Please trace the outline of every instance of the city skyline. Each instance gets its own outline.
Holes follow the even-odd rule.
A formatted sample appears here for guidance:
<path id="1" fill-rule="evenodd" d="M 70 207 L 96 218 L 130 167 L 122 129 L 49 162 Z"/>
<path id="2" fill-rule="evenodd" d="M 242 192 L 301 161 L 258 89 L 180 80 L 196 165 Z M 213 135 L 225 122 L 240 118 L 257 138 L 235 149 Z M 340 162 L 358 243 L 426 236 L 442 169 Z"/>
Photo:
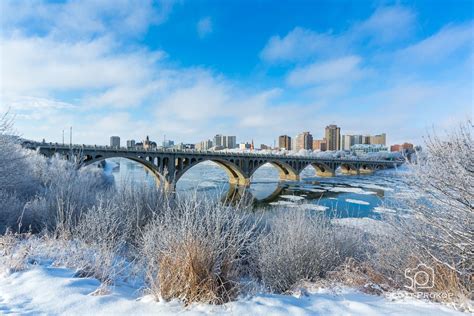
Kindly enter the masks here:
<path id="1" fill-rule="evenodd" d="M 329 2 L 261 2 L 257 3 L 230 1 L 225 5 L 205 1 L 107 2 L 83 1 L 79 7 L 73 0 L 61 2 L 2 1 L 0 23 L 2 62 L 0 112 L 10 111 L 16 116 L 15 129 L 24 138 L 62 142 L 62 131 L 73 125 L 74 142 L 108 144 L 110 135 L 120 135 L 125 139 L 138 139 L 144 135 L 168 135 L 176 141 L 197 143 L 219 131 L 225 135 L 238 134 L 240 138 L 271 145 L 281 133 L 294 136 L 304 130 L 322 131 L 326 125 L 336 123 L 344 128 L 341 134 L 376 134 L 383 130 L 390 138 L 390 143 L 422 143 L 422 136 L 432 130 L 443 130 L 472 117 L 473 91 L 472 2 L 459 0 L 453 5 L 444 1 L 407 3 L 395 1 Z M 325 136 L 312 134 L 317 141 Z"/>

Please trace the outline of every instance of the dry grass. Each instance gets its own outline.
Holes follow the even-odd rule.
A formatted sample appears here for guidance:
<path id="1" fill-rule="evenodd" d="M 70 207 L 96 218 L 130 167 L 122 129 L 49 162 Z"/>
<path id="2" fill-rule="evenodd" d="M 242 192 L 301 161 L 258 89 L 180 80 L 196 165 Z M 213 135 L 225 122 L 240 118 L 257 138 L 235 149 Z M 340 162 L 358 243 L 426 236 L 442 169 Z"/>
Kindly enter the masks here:
<path id="1" fill-rule="evenodd" d="M 145 261 L 148 285 L 153 295 L 158 299 L 168 300 L 177 298 L 188 304 L 195 302 L 222 304 L 235 298 L 238 292 L 244 264 L 248 258 L 248 247 L 254 243 L 257 221 L 250 219 L 250 213 L 237 207 L 223 204 L 219 202 L 202 201 L 192 198 L 179 201 L 165 210 L 154 219 L 145 229 L 142 248 L 142 256 Z"/>
<path id="2" fill-rule="evenodd" d="M 158 275 L 161 297 L 166 300 L 174 298 L 181 298 L 187 304 L 194 302 L 203 302 L 213 304 L 220 304 L 233 300 L 237 294 L 236 283 L 231 280 L 235 279 L 235 271 L 230 261 L 216 262 L 211 249 L 205 245 L 195 240 L 184 241 L 180 244 L 175 245 L 173 251 L 167 255 L 163 255 L 159 260 L 160 269 Z"/>

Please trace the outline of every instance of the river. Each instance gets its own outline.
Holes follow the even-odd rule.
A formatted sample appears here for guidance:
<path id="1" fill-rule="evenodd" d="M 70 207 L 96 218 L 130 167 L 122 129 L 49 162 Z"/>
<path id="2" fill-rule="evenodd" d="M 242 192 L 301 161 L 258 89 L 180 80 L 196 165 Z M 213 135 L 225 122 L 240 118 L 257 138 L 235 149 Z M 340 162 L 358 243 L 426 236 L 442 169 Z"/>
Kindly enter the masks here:
<path id="1" fill-rule="evenodd" d="M 316 212 L 324 212 L 329 216 L 342 218 L 351 217 L 379 219 L 383 213 L 398 213 L 404 211 L 394 205 L 391 198 L 396 194 L 408 194 L 409 192 L 402 182 L 403 175 L 407 170 L 403 168 L 378 171 L 371 175 L 348 176 L 337 173 L 337 177 L 327 178 L 316 177 L 314 168 L 308 167 L 302 172 L 300 181 L 279 181 L 277 169 L 269 164 L 258 169 L 252 177 L 250 188 L 245 193 L 252 196 L 255 200 L 256 207 L 264 207 L 269 208 L 281 206 L 290 207 L 301 207 Z M 203 162 L 193 167 L 183 175 L 176 185 L 176 191 L 181 194 L 192 192 L 214 196 L 225 197 L 231 188 L 228 183 L 227 173 L 216 164 L 211 162 Z M 112 175 L 117 186 L 124 182 L 156 184 L 154 176 L 137 163 L 126 159 L 117 158 L 108 160 L 104 171 Z"/>

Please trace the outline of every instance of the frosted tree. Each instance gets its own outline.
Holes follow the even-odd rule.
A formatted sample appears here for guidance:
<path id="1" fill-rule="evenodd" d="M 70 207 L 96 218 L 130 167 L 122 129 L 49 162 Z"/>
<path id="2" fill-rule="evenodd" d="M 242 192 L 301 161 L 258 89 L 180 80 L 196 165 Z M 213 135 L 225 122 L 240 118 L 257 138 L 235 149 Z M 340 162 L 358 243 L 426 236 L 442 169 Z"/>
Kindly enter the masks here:
<path id="1" fill-rule="evenodd" d="M 18 191 L 28 182 L 26 177 L 27 171 L 27 164 L 25 160 L 27 154 L 18 143 L 18 138 L 13 134 L 12 125 L 13 120 L 11 115 L 8 112 L 0 116 L 0 190 L 13 190 Z"/>
<path id="2" fill-rule="evenodd" d="M 409 185 L 415 192 L 405 198 L 399 197 L 413 212 L 411 219 L 401 221 L 402 229 L 406 232 L 415 240 L 416 244 L 436 262 L 454 271 L 467 280 L 473 271 L 474 250 L 474 157 L 472 135 L 473 126 L 472 122 L 468 121 L 447 134 L 444 139 L 434 133 L 426 138 L 426 147 L 423 152 L 419 152 L 417 162 L 410 164 L 411 174 L 408 179 Z"/>

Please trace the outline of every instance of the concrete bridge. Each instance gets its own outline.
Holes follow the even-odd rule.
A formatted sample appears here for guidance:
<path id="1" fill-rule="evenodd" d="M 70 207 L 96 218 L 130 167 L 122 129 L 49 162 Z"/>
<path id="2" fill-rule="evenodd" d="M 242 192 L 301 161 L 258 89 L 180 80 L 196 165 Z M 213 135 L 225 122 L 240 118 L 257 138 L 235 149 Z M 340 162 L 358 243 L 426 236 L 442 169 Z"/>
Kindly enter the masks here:
<path id="1" fill-rule="evenodd" d="M 336 169 L 340 168 L 341 173 L 348 175 L 369 174 L 377 170 L 395 167 L 403 163 L 399 161 L 322 158 L 310 156 L 283 155 L 213 151 L 156 149 L 147 150 L 141 149 L 112 148 L 104 146 L 64 145 L 49 143 L 40 143 L 27 141 L 23 143 L 23 147 L 38 151 L 41 154 L 50 157 L 57 155 L 77 162 L 80 168 L 108 158 L 126 158 L 141 164 L 154 174 L 165 187 L 174 189 L 176 183 L 190 168 L 204 161 L 212 161 L 224 169 L 228 175 L 230 184 L 241 186 L 249 186 L 251 177 L 258 168 L 267 163 L 271 164 L 277 168 L 280 180 L 299 180 L 301 171 L 310 165 L 314 167 L 317 176 L 324 177 L 332 177 L 336 175 Z"/>

